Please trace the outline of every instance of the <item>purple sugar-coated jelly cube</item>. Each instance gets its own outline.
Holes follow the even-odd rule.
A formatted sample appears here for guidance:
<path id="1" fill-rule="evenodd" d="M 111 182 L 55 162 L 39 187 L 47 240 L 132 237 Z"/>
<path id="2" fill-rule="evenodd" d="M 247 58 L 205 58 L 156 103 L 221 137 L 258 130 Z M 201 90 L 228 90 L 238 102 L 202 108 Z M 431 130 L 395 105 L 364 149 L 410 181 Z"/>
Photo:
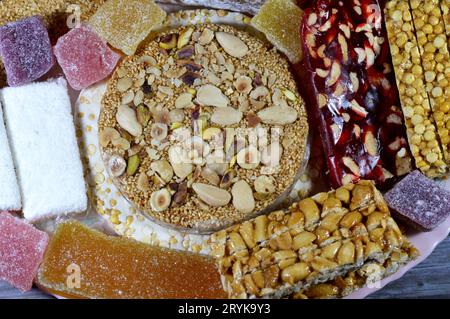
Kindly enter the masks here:
<path id="1" fill-rule="evenodd" d="M 434 182 L 423 175 L 418 171 L 414 171 L 394 186 L 394 188 L 385 194 L 385 198 L 389 206 L 401 216 L 398 216 L 408 222 L 420 230 L 429 231 L 433 229 L 447 218 L 450 214 L 450 192 L 440 187 Z"/>
<path id="2" fill-rule="evenodd" d="M 79 90 L 83 89 L 105 78 L 112 72 L 120 57 L 120 55 L 111 50 L 104 41 L 86 26 L 73 29 L 58 39 L 56 46 L 54 48 L 55 55 L 69 83 L 74 89 Z"/>
<path id="3" fill-rule="evenodd" d="M 32 287 L 33 281 L 43 257 L 49 239 L 47 234 L 35 228 L 29 223 L 6 212 L 0 212 L 0 280 L 5 280 L 22 291 L 29 291 Z"/>
<path id="4" fill-rule="evenodd" d="M 0 55 L 3 61 L 6 71 L 8 84 L 11 86 L 19 86 L 33 81 L 39 78 L 48 72 L 54 64 L 54 58 L 48 32 L 40 16 L 32 16 L 16 22 L 10 23 L 0 27 Z"/>

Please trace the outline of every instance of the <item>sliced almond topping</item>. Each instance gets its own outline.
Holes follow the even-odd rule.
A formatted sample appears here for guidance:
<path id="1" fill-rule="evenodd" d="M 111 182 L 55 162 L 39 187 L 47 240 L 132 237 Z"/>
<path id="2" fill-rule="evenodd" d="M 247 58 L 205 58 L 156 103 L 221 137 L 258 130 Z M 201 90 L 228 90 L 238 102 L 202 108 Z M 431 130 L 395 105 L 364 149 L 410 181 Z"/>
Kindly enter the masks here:
<path id="1" fill-rule="evenodd" d="M 330 71 L 329 70 L 319 69 L 321 68 L 316 68 L 316 74 L 322 78 L 326 78 L 328 75 Z"/>
<path id="2" fill-rule="evenodd" d="M 318 97 L 318 104 L 320 108 L 321 108 L 327 105 L 327 103 L 328 99 L 327 99 L 326 95 L 322 94 L 319 94 Z"/>
<path id="3" fill-rule="evenodd" d="M 345 166 L 350 169 L 350 170 L 354 175 L 359 176 L 360 176 L 360 171 L 359 167 L 354 161 L 354 160 L 349 157 L 343 157 L 342 159 Z"/>
<path id="4" fill-rule="evenodd" d="M 327 86 L 331 86 L 335 84 L 339 78 L 341 74 L 341 68 L 340 64 L 336 61 L 334 61 L 331 68 L 330 76 L 331 77 L 327 78 L 326 84 Z"/>
<path id="5" fill-rule="evenodd" d="M 377 156 L 378 154 L 378 143 L 374 136 L 372 132 L 371 133 L 370 131 L 366 133 L 365 138 L 364 144 L 367 151 L 371 156 Z"/>
<path id="6" fill-rule="evenodd" d="M 360 106 L 356 100 L 352 100 L 351 103 L 351 109 L 356 113 L 362 117 L 366 117 L 368 113 L 367 112 L 362 106 Z"/>
<path id="7" fill-rule="evenodd" d="M 341 49 L 343 57 L 343 62 L 346 63 L 348 62 L 348 46 L 344 36 L 341 34 L 339 34 L 338 37 L 338 41 L 341 47 Z"/>

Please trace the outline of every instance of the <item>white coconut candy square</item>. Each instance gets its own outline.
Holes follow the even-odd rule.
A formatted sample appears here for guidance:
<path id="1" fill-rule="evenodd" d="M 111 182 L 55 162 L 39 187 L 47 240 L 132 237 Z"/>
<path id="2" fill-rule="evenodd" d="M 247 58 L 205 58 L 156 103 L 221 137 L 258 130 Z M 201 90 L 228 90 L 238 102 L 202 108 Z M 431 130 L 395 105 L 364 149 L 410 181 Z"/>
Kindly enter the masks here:
<path id="1" fill-rule="evenodd" d="M 21 209 L 21 197 L 14 166 L 4 123 L 2 107 L 0 102 L 0 181 L 1 185 L 0 196 L 0 211 L 15 211 Z"/>
<path id="2" fill-rule="evenodd" d="M 70 100 L 67 90 L 67 82 L 61 78 L 47 82 L 34 83 L 18 87 L 6 87 L 0 93 L 0 98 L 3 104 L 7 132 L 10 139 L 11 148 L 17 171 L 18 181 L 21 191 L 24 217 L 31 222 L 35 222 L 67 214 L 85 211 L 87 207 L 86 185 L 83 176 L 83 170 L 76 138 L 75 129 Z"/>

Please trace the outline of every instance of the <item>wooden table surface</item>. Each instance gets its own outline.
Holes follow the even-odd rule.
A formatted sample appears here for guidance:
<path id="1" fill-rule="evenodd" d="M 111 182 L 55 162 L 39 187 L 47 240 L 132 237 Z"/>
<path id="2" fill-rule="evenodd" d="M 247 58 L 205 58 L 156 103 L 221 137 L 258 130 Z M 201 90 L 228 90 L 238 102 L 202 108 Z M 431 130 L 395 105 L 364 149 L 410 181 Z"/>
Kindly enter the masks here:
<path id="1" fill-rule="evenodd" d="M 440 244 L 433 253 L 423 262 L 408 272 L 400 279 L 391 283 L 379 291 L 371 295 L 369 298 L 450 298 L 450 236 L 445 241 Z M 5 298 L 29 298 L 42 299 L 51 297 L 41 292 L 36 288 L 27 293 L 22 294 L 15 289 L 11 287 L 6 283 L 0 281 L 0 299 Z"/>

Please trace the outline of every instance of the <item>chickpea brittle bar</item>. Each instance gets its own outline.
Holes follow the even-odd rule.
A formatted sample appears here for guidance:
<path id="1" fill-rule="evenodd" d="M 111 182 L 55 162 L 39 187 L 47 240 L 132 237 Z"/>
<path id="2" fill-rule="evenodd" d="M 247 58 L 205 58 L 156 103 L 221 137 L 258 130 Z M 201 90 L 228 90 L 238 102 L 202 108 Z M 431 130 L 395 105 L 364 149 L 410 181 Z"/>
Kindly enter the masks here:
<path id="1" fill-rule="evenodd" d="M 391 0 L 386 3 L 385 12 L 385 18 L 392 59 L 403 112 L 407 129 L 408 140 L 417 166 L 423 173 L 430 177 L 439 177 L 445 174 L 447 167 L 438 137 L 438 133 L 435 125 L 430 100 L 425 85 L 426 80 L 424 67 L 428 66 L 423 60 L 418 40 L 415 34 L 413 18 L 408 1 Z"/>
<path id="2" fill-rule="evenodd" d="M 219 267 L 225 289 L 231 298 L 278 298 L 307 289 L 312 286 L 334 279 L 373 261 L 383 264 L 393 253 L 401 251 L 402 247 L 409 244 L 399 228 L 390 215 L 389 210 L 381 195 L 371 181 L 360 181 L 357 185 L 349 184 L 329 193 L 321 193 L 292 205 L 288 211 L 277 211 L 265 216 L 261 216 L 212 235 L 212 253 L 219 258 Z"/>
<path id="3" fill-rule="evenodd" d="M 422 57 L 422 64 L 424 69 L 425 83 L 425 87 L 428 93 L 431 104 L 433 117 L 435 122 L 446 162 L 450 164 L 450 136 L 449 132 L 450 126 L 450 58 L 445 30 L 444 16 L 439 5 L 441 1 L 437 0 L 411 0 L 410 4 L 419 47 Z"/>

